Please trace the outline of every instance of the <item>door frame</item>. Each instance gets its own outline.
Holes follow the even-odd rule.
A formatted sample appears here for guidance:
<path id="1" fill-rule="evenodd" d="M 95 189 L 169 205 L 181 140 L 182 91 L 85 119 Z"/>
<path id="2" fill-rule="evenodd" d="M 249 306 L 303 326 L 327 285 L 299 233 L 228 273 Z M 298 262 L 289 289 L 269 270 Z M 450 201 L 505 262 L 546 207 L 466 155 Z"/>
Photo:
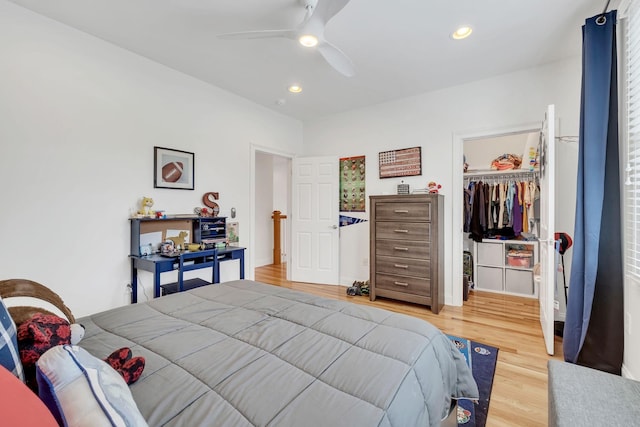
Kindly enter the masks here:
<path id="1" fill-rule="evenodd" d="M 462 287 L 463 267 L 463 186 L 464 182 L 463 167 L 463 151 L 464 141 L 489 138 L 521 133 L 534 132 L 539 132 L 542 128 L 542 121 L 501 128 L 488 129 L 466 132 L 454 133 L 452 137 L 452 174 L 453 196 L 452 205 L 453 213 L 452 220 L 451 253 L 452 264 L 451 269 L 452 297 L 451 304 L 455 306 L 463 306 L 463 291 Z M 457 284 L 457 278 L 461 279 Z"/>
<path id="2" fill-rule="evenodd" d="M 250 143 L 250 199 L 251 201 L 249 209 L 249 245 L 248 258 L 246 262 L 247 279 L 255 279 L 255 231 L 256 226 L 255 197 L 256 195 L 255 182 L 256 155 L 258 152 L 281 157 L 289 159 L 291 165 L 292 160 L 295 156 L 294 154 L 253 143 Z M 286 247 L 291 249 L 291 242 L 290 223 L 288 220 L 287 225 L 288 229 L 286 233 Z M 291 180 L 289 180 L 288 189 L 287 208 L 291 209 Z M 286 276 L 287 281 L 290 276 L 291 257 L 294 255 L 290 253 L 288 258 Z"/>

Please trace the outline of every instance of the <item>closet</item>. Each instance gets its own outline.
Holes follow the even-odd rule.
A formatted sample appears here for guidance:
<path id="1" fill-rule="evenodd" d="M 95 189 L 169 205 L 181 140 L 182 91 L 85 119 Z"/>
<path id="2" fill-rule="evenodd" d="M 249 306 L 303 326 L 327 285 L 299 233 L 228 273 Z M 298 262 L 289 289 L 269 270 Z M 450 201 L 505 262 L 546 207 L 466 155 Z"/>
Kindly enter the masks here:
<path id="1" fill-rule="evenodd" d="M 539 173 L 537 147 L 540 132 L 530 132 L 464 142 L 465 166 L 467 170 L 464 174 L 464 221 L 463 226 L 465 250 L 472 253 L 473 261 L 473 289 L 537 298 L 538 288 L 534 279 L 534 269 L 539 262 L 538 241 L 540 226 L 539 201 Z M 516 168 L 509 169 L 515 158 Z"/>

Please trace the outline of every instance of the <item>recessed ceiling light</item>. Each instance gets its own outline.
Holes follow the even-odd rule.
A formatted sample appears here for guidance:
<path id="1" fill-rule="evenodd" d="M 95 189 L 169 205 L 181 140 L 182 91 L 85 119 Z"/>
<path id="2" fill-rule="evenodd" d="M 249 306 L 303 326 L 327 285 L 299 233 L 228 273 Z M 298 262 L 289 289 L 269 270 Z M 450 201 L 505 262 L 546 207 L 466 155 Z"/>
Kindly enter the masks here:
<path id="1" fill-rule="evenodd" d="M 307 34 L 300 36 L 298 40 L 300 44 L 306 47 L 313 47 L 317 45 L 318 43 L 318 38 L 315 36 L 310 34 Z"/>
<path id="2" fill-rule="evenodd" d="M 298 93 L 302 92 L 302 87 L 298 85 L 292 85 L 288 87 L 289 92 L 294 93 Z"/>
<path id="3" fill-rule="evenodd" d="M 462 26 L 452 33 L 452 38 L 458 40 L 466 38 L 473 32 L 472 28 L 467 26 Z"/>

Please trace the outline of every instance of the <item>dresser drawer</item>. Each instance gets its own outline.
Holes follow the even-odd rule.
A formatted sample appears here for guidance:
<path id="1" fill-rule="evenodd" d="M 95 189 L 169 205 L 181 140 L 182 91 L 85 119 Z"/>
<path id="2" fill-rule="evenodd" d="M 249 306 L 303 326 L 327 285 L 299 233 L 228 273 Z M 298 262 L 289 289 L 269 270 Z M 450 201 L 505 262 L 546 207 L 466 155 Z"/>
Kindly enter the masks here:
<path id="1" fill-rule="evenodd" d="M 376 234 L 376 239 L 389 239 L 419 241 L 430 241 L 430 223 L 426 223 L 386 222 L 377 222 L 375 226 Z"/>
<path id="2" fill-rule="evenodd" d="M 384 257 L 376 256 L 376 272 L 390 274 L 397 274 L 422 278 L 426 278 L 430 276 L 430 260 L 424 260 L 392 257 Z"/>
<path id="3" fill-rule="evenodd" d="M 400 221 L 404 220 L 415 221 L 431 221 L 431 203 L 427 202 L 426 203 L 386 202 L 378 202 L 375 206 L 375 214 L 377 220 L 391 220 Z"/>
<path id="4" fill-rule="evenodd" d="M 430 279 L 425 279 L 383 274 L 376 274 L 376 279 L 375 286 L 376 288 L 392 290 L 407 293 L 425 296 L 431 296 L 430 288 L 431 290 Z"/>
<path id="5" fill-rule="evenodd" d="M 431 243 L 428 241 L 405 241 L 399 242 L 395 240 L 378 240 L 376 243 L 376 256 L 389 256 L 402 257 L 416 259 L 430 259 L 430 249 Z"/>

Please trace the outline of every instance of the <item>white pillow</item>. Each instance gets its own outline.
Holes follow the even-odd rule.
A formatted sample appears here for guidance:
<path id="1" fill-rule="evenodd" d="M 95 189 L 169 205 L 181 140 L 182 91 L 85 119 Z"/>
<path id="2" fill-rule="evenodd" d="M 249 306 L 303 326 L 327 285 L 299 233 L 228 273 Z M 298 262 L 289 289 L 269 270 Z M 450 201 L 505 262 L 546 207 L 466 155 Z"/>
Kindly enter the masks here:
<path id="1" fill-rule="evenodd" d="M 98 427 L 103 426 L 148 427 L 138 409 L 127 385 L 121 375 L 105 362 L 93 356 L 85 350 L 77 346 L 64 345 L 51 348 L 41 356 L 36 365 L 36 372 L 41 400 L 46 404 L 60 425 L 72 427 L 87 426 Z"/>

